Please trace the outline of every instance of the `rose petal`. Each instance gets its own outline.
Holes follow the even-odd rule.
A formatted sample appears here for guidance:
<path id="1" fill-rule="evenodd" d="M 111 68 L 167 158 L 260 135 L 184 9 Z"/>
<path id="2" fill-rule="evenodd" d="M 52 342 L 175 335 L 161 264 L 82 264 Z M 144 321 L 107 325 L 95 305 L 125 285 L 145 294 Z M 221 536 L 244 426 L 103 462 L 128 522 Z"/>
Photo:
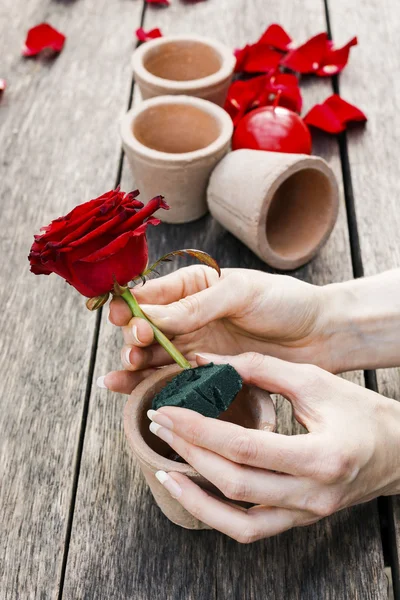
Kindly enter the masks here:
<path id="1" fill-rule="evenodd" d="M 66 37 L 60 32 L 47 23 L 42 23 L 29 30 L 25 42 L 22 52 L 23 55 L 27 57 L 36 55 L 48 48 L 54 52 L 60 53 L 63 48 Z"/>
<path id="2" fill-rule="evenodd" d="M 287 56 L 282 59 L 281 64 L 287 68 L 303 74 L 314 73 L 319 76 L 330 76 L 341 72 L 348 62 L 349 53 L 351 47 L 357 44 L 357 37 L 352 38 L 343 48 L 336 49 L 332 41 L 328 39 L 328 34 L 324 32 L 313 37 L 300 47 L 290 52 Z"/>
<path id="3" fill-rule="evenodd" d="M 155 28 L 151 30 L 147 31 L 146 31 L 142 28 L 138 28 L 136 31 L 136 36 L 139 41 L 144 42 L 161 37 L 162 37 L 162 33 L 160 29 L 159 28 Z"/>
<path id="4" fill-rule="evenodd" d="M 292 44 L 292 39 L 287 33 L 280 25 L 276 24 L 271 24 L 266 30 L 257 43 L 267 45 L 277 50 L 280 50 L 285 52 L 289 50 Z"/>
<path id="5" fill-rule="evenodd" d="M 327 49 L 327 45 L 329 41 L 327 33 L 323 32 L 313 37 L 296 49 L 292 50 L 286 57 L 282 59 L 281 64 L 286 67 L 294 71 L 301 73 L 314 73 L 320 68 L 322 61 Z"/>
<path id="6" fill-rule="evenodd" d="M 242 49 L 234 51 L 237 59 L 235 70 L 237 72 L 260 73 L 266 73 L 276 69 L 280 62 L 282 57 L 281 53 L 269 47 L 269 46 L 256 43 L 252 45 L 247 45 Z"/>
<path id="7" fill-rule="evenodd" d="M 315 73 L 320 76 L 331 76 L 337 74 L 342 71 L 347 64 L 351 47 L 352 47 L 358 44 L 357 37 L 353 37 L 346 45 L 339 49 L 335 49 L 333 43 L 329 42 L 327 50 L 323 60 L 323 66 Z"/>
<path id="8" fill-rule="evenodd" d="M 170 4 L 169 0 L 145 0 L 147 4 L 150 4 L 162 6 L 169 6 Z"/>
<path id="9" fill-rule="evenodd" d="M 232 118 L 234 125 L 238 123 L 240 119 L 253 105 L 256 101 L 259 95 L 265 87 L 269 79 L 267 75 L 263 75 L 244 81 L 238 80 L 232 83 L 228 91 L 228 93 L 224 108 Z"/>
<path id="10" fill-rule="evenodd" d="M 367 117 L 361 110 L 342 99 L 339 95 L 335 94 L 325 100 L 324 103 L 315 105 L 304 118 L 304 122 L 308 125 L 315 127 L 329 133 L 339 133 L 345 130 L 347 125 L 352 122 L 363 122 L 367 121 Z"/>

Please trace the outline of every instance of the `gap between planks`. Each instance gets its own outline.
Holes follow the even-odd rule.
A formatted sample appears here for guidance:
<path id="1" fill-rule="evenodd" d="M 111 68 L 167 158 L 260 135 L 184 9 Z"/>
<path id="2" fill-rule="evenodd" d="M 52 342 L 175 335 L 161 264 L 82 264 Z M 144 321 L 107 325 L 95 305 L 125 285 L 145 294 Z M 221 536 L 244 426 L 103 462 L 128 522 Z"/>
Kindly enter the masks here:
<path id="1" fill-rule="evenodd" d="M 95 326 L 93 336 L 84 401 L 77 449 L 70 503 L 69 507 L 66 531 L 64 542 L 64 549 L 59 580 L 59 585 L 58 600 L 62 600 L 68 559 L 69 549 L 72 532 L 77 493 L 87 423 L 93 379 L 95 369 L 103 308 L 100 308 L 97 312 Z M 122 148 L 121 149 L 117 167 L 114 188 L 118 187 L 121 181 L 125 154 Z M 126 111 L 131 108 L 133 99 L 134 87 L 134 79 L 132 75 L 130 89 Z M 142 10 L 138 27 L 143 27 L 147 5 L 145 0 L 143 0 Z M 137 41 L 136 47 L 140 44 Z"/>

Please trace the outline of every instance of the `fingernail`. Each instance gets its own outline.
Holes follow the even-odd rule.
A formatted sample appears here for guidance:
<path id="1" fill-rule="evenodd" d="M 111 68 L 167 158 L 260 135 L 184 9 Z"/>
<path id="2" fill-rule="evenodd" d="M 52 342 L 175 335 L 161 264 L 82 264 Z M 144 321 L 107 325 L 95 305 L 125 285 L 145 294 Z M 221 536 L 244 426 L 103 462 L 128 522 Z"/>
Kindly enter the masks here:
<path id="1" fill-rule="evenodd" d="M 149 410 L 147 413 L 148 418 L 153 422 L 154 422 L 162 426 L 172 430 L 173 428 L 173 423 L 171 419 L 165 415 L 154 410 Z"/>
<path id="2" fill-rule="evenodd" d="M 155 473 L 155 475 L 158 480 L 165 488 L 170 493 L 172 497 L 177 498 L 181 496 L 182 492 L 181 488 L 176 481 L 169 476 L 165 471 L 160 470 Z"/>
<path id="3" fill-rule="evenodd" d="M 129 364 L 130 364 L 130 358 L 131 348 L 127 347 L 129 348 L 126 348 L 124 354 L 125 362 Z"/>
<path id="4" fill-rule="evenodd" d="M 201 359 L 201 360 L 205 360 L 209 362 L 210 362 L 213 356 L 212 354 L 200 353 L 195 353 L 195 357 L 197 357 Z"/>
<path id="5" fill-rule="evenodd" d="M 168 444 L 171 445 L 173 442 L 173 436 L 170 430 L 166 428 L 165 428 L 158 424 L 153 422 L 152 421 L 149 427 L 150 431 Z"/>
<path id="6" fill-rule="evenodd" d="M 110 307 L 108 307 L 108 311 L 106 319 L 108 323 L 112 325 L 111 321 L 110 320 Z"/>
<path id="7" fill-rule="evenodd" d="M 105 376 L 101 376 L 97 378 L 96 383 L 98 387 L 103 389 L 107 389 L 107 386 L 105 384 Z"/>
<path id="8" fill-rule="evenodd" d="M 138 344 L 139 344 L 143 343 L 139 340 L 138 335 L 138 329 L 136 325 L 133 325 L 132 328 L 132 333 L 133 337 Z"/>

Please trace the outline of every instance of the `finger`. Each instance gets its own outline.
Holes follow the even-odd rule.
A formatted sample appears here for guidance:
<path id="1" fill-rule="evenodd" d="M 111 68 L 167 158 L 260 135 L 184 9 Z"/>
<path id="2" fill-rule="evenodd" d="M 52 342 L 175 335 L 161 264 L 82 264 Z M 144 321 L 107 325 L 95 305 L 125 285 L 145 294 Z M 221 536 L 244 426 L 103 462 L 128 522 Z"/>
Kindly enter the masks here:
<path id="1" fill-rule="evenodd" d="M 160 470 L 156 476 L 164 486 L 181 505 L 196 518 L 215 529 L 242 543 L 249 543 L 278 534 L 294 526 L 310 523 L 309 514 L 301 511 L 293 511 L 281 508 L 268 508 L 261 506 L 256 506 L 246 510 L 219 499 L 203 490 L 184 475 L 176 472 L 166 473 Z"/>
<path id="2" fill-rule="evenodd" d="M 156 424 L 151 430 L 158 435 L 168 437 L 170 441 L 165 440 L 182 456 L 180 450 L 191 455 L 183 457 L 191 464 L 197 468 L 192 462 L 192 455 L 194 447 L 211 453 L 212 457 L 218 456 L 238 464 L 299 476 L 312 476 L 315 471 L 318 453 L 316 449 L 317 444 L 312 435 L 301 435 L 287 436 L 271 432 L 248 429 L 231 423 L 205 417 L 191 410 L 174 407 L 164 407 L 156 411 L 149 411 L 148 416 Z M 179 451 L 174 447 L 179 444 Z"/>
<path id="3" fill-rule="evenodd" d="M 158 305 L 142 304 L 141 307 L 144 313 L 165 333 L 177 335 L 192 332 L 219 318 L 227 317 L 239 311 L 243 303 L 243 297 L 238 291 L 237 286 L 233 285 L 230 278 L 220 280 L 214 285 L 191 295 L 186 296 L 168 305 Z"/>
<path id="4" fill-rule="evenodd" d="M 164 305 L 177 301 L 186 296 L 193 294 L 209 287 L 218 280 L 218 273 L 209 267 L 198 265 L 193 265 L 179 270 L 158 279 L 146 281 L 146 284 L 138 284 L 132 291 L 139 303 L 154 304 Z M 122 298 L 115 298 L 110 302 L 109 313 L 109 321 L 115 325 L 120 326 L 127 325 L 132 316 L 130 309 Z"/>
<path id="5" fill-rule="evenodd" d="M 173 363 L 173 360 L 167 352 L 160 346 L 155 344 L 146 348 L 140 348 L 128 345 L 124 345 L 121 350 L 121 360 L 124 368 L 131 371 L 135 371 L 151 367 L 158 367 Z"/>
<path id="6" fill-rule="evenodd" d="M 246 383 L 257 386 L 270 392 L 281 394 L 290 400 L 296 399 L 305 388 L 310 393 L 315 382 L 322 388 L 332 375 L 315 366 L 288 362 L 274 357 L 252 352 L 234 356 L 223 356 L 205 353 L 196 354 L 196 359 L 199 365 L 206 364 L 210 362 L 217 364 L 231 364 L 239 373 Z"/>
<path id="7" fill-rule="evenodd" d="M 264 505 L 298 509 L 303 509 L 306 499 L 311 495 L 315 485 L 312 481 L 304 478 L 300 479 L 290 475 L 278 474 L 262 469 L 240 465 L 208 450 L 191 444 L 162 426 L 152 423 L 149 430 L 170 445 L 175 451 L 179 455 L 199 473 L 212 483 L 228 498 L 232 500 Z"/>
<path id="8" fill-rule="evenodd" d="M 106 388 L 114 392 L 125 394 L 130 394 L 136 386 L 150 375 L 155 372 L 156 369 L 144 369 L 144 370 L 133 372 L 125 370 L 109 372 L 106 376 L 99 377 L 97 380 L 98 387 L 102 388 Z"/>
<path id="9" fill-rule="evenodd" d="M 188 295 L 191 295 L 209 287 L 215 283 L 219 278 L 218 274 L 215 270 L 203 265 L 192 265 L 180 269 L 157 279 L 146 281 L 145 285 L 139 284 L 134 289 L 135 295 L 139 303 L 154 304 L 163 305 L 172 303 Z"/>
<path id="10" fill-rule="evenodd" d="M 153 343 L 154 339 L 154 335 L 153 330 L 147 321 L 143 319 L 134 317 L 129 321 L 128 325 L 122 327 L 123 336 L 125 344 L 129 345 L 133 345 L 139 347 L 144 347 L 149 345 Z"/>

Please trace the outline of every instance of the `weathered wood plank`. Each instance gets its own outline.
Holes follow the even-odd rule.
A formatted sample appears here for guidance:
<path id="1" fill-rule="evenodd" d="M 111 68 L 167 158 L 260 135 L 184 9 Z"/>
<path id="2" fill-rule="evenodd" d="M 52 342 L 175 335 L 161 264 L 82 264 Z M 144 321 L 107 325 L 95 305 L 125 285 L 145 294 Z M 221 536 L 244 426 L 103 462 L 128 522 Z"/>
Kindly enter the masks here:
<path id="1" fill-rule="evenodd" d="M 365 109 L 369 121 L 365 129 L 359 129 L 349 132 L 347 136 L 361 253 L 365 275 L 375 274 L 400 265 L 400 214 L 398 204 L 400 189 L 397 152 L 400 133 L 399 113 L 400 109 L 400 83 L 398 77 L 392 76 L 400 70 L 400 43 L 398 35 L 400 24 L 400 9 L 396 0 L 389 0 L 381 5 L 371 0 L 363 1 L 362 11 L 353 4 L 337 0 L 328 4 L 333 33 L 339 44 L 354 34 L 358 35 L 360 47 L 353 49 L 350 62 L 340 77 L 340 92 L 345 99 Z M 382 394 L 400 400 L 400 368 L 377 371 L 378 388 Z M 400 543 L 399 538 L 397 556 L 400 557 Z M 399 517 L 397 513 L 397 527 L 400 528 Z M 397 574 L 400 568 L 397 564 Z"/>
<path id="2" fill-rule="evenodd" d="M 81 596 L 112 599 L 162 597 L 168 600 L 189 599 L 239 598 L 332 599 L 345 598 L 386 599 L 377 511 L 374 503 L 343 512 L 312 527 L 294 531 L 275 538 L 244 547 L 214 532 L 187 532 L 168 523 L 155 506 L 124 440 L 121 415 L 124 399 L 100 390 L 93 390 L 78 492 L 75 520 L 77 534 L 72 537 L 65 597 L 73 598 L 78 589 Z M 322 1 L 308 0 L 299 7 L 294 0 L 275 4 L 272 0 L 235 1 L 208 0 L 197 4 L 172 3 L 168 10 L 148 9 L 145 18 L 145 28 L 160 26 L 165 34 L 191 32 L 214 36 L 234 47 L 256 38 L 267 24 L 276 20 L 303 39 L 325 28 Z M 201 220 L 184 226 L 160 226 L 149 233 L 150 252 L 156 257 L 167 251 L 183 247 L 199 247 L 211 253 L 222 265 L 268 269 L 255 256 L 208 216 Z M 339 222 L 331 239 L 318 258 L 295 275 L 319 284 L 349 279 L 352 275 L 345 211 L 342 204 Z M 120 336 L 105 321 L 101 328 L 95 377 L 119 366 Z M 320 136 L 315 143 L 316 154 L 322 154 L 332 164 L 340 181 L 340 165 L 336 142 Z M 305 93 L 307 106 L 330 94 L 330 82 L 306 83 Z M 287 432 L 292 430 L 291 412 L 283 404 L 280 408 L 280 429 Z M 134 184 L 128 166 L 124 163 L 122 189 L 134 189 Z"/>
<path id="3" fill-rule="evenodd" d="M 141 2 L 130 3 L 120 0 L 100 0 L 96 3 L 6 0 L 0 7 L 0 35 L 1 75 L 7 78 L 9 86 L 0 103 L 1 267 L 0 299 L 1 303 L 0 386 L 1 407 L 0 416 L 0 595 L 2 599 L 57 598 L 60 576 L 89 362 L 95 319 L 86 309 L 79 295 L 54 276 L 35 278 L 29 273 L 27 256 L 34 232 L 75 205 L 113 186 L 119 155 L 117 120 L 125 108 L 129 94 L 130 80 L 129 56 L 132 45 L 132 31 L 139 18 Z M 64 51 L 54 60 L 22 59 L 20 53 L 27 29 L 46 19 L 68 36 Z"/>

